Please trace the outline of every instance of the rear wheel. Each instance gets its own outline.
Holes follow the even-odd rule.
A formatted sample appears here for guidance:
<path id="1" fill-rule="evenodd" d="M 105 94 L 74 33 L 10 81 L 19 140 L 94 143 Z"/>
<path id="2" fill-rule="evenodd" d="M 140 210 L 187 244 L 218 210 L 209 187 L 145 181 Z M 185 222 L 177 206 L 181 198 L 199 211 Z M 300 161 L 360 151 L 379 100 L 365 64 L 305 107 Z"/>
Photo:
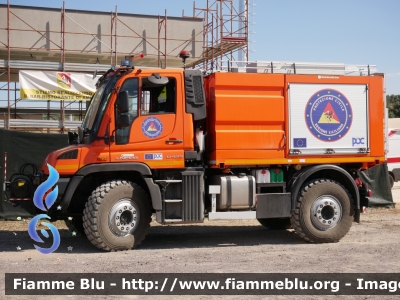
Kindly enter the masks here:
<path id="1" fill-rule="evenodd" d="M 346 189 L 339 183 L 328 179 L 317 179 L 306 184 L 301 191 L 296 209 L 292 211 L 291 223 L 296 232 L 304 239 L 310 242 L 321 243 L 338 242 L 350 229 L 352 224 L 354 212 L 354 206 L 350 195 Z"/>
<path id="2" fill-rule="evenodd" d="M 291 227 L 291 222 L 290 218 L 264 218 L 262 219 L 257 219 L 261 225 L 271 230 L 281 230 L 290 229 Z"/>
<path id="3" fill-rule="evenodd" d="M 103 250 L 109 251 L 126 250 L 135 248 L 142 242 L 146 235 L 150 226 L 151 216 L 151 209 L 149 197 L 141 187 L 134 183 L 122 180 L 110 181 L 100 186 L 93 191 L 85 207 L 83 222 L 85 232 L 89 240 L 97 247 Z"/>

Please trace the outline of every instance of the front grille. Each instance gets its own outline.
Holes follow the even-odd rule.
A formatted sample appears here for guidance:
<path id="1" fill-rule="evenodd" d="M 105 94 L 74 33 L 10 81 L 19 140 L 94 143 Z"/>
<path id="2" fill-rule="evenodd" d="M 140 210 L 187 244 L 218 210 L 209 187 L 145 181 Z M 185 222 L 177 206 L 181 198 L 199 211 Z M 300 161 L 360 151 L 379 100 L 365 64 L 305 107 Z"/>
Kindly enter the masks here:
<path id="1" fill-rule="evenodd" d="M 77 159 L 78 154 L 78 150 L 77 149 L 63 153 L 60 155 L 59 155 L 57 159 Z"/>

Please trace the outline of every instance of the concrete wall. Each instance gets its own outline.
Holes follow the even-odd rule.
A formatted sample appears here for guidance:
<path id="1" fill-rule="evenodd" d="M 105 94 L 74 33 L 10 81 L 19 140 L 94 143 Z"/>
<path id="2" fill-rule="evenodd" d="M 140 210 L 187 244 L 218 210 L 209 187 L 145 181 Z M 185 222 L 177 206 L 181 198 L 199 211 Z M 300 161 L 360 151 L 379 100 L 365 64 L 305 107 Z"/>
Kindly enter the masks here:
<path id="1" fill-rule="evenodd" d="M 61 9 L 42 8 L 11 5 L 10 24 L 11 31 L 10 42 L 12 49 L 13 59 L 18 59 L 18 51 L 28 51 L 35 57 L 25 56 L 21 59 L 25 60 L 30 58 L 38 60 L 54 57 L 59 57 L 61 44 Z M 97 59 L 110 59 L 110 48 L 115 49 L 115 45 L 111 43 L 111 13 L 73 10 L 67 9 L 65 20 L 65 49 L 68 54 L 66 62 L 74 62 L 73 54 L 78 55 L 92 54 L 86 58 L 86 63 L 95 63 Z M 158 16 L 139 15 L 118 13 L 119 22 L 117 24 L 117 53 L 127 55 L 142 53 L 149 56 L 158 56 Z M 176 57 L 182 49 L 190 50 L 193 58 L 201 56 L 202 50 L 202 36 L 203 24 L 202 19 L 167 17 L 167 56 Z M 0 4 L 0 48 L 7 49 L 7 5 Z M 164 54 L 164 42 L 162 38 L 160 49 Z M 46 38 L 42 37 L 39 33 L 33 32 L 32 28 L 41 32 Z M 164 27 L 161 27 L 161 37 L 164 38 Z M 96 36 L 101 42 L 89 35 L 87 31 Z M 146 37 L 146 41 L 137 35 Z M 30 24 L 31 28 L 23 22 Z"/>

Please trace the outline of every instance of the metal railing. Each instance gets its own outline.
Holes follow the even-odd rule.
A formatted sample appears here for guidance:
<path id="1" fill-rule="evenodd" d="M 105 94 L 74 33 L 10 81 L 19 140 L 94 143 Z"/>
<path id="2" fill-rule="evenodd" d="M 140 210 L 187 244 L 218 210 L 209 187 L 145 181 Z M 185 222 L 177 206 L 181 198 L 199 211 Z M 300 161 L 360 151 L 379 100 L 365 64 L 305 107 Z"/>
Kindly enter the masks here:
<path id="1" fill-rule="evenodd" d="M 73 130 L 80 126 L 82 122 L 80 121 L 66 121 L 62 122 L 61 120 L 43 120 L 21 119 L 10 119 L 9 121 L 5 120 L 0 120 L 0 128 L 7 128 L 7 122 L 9 122 L 9 127 L 12 129 L 37 128 L 46 129 L 71 129 Z"/>
<path id="2" fill-rule="evenodd" d="M 223 61 L 222 71 L 246 73 L 292 74 L 315 75 L 346 75 L 367 76 L 378 72 L 376 65 L 348 65 L 341 63 L 328 63 L 306 62 L 274 62 L 266 61 L 244 62 Z"/>

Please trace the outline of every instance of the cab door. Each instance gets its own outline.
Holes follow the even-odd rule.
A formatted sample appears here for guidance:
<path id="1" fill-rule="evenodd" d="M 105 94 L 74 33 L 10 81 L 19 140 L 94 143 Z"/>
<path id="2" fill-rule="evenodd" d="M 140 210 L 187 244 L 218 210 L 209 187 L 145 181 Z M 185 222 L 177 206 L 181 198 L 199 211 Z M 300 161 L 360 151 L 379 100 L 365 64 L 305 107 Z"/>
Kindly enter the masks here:
<path id="1" fill-rule="evenodd" d="M 124 80 L 120 86 L 119 91 L 128 91 L 129 105 L 129 126 L 125 128 L 118 128 L 116 120 L 119 112 L 115 112 L 114 120 L 111 125 L 115 129 L 114 133 L 115 141 L 110 144 L 110 158 L 111 162 L 144 162 L 151 168 L 184 168 L 183 130 L 183 115 L 182 86 L 178 86 L 178 83 L 182 83 L 182 78 L 175 74 L 163 74 L 163 78 L 169 78 L 166 84 L 157 84 L 149 80 L 150 74 L 143 73 L 140 77 L 129 77 Z"/>

